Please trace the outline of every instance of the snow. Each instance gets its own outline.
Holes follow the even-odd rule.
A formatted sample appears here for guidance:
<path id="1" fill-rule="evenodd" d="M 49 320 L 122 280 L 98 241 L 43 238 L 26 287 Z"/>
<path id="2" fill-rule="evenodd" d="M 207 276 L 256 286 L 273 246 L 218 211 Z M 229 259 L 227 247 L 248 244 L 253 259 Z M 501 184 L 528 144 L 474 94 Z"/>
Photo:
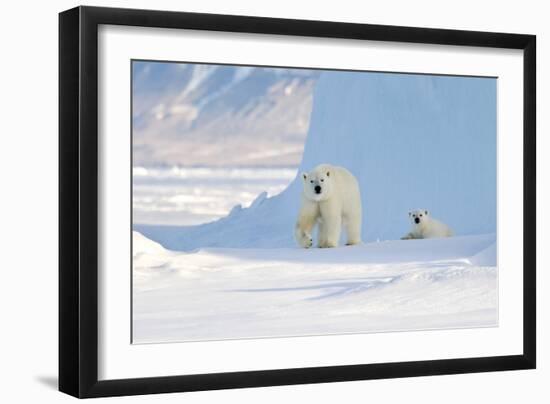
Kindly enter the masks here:
<path id="1" fill-rule="evenodd" d="M 134 343 L 164 342 L 376 332 L 497 326 L 497 271 L 495 264 L 495 234 L 425 240 L 389 241 L 335 249 L 259 248 L 248 249 L 208 248 L 188 253 L 178 253 L 158 249 L 158 244 L 146 241 L 138 232 L 134 232 L 133 321 Z M 484 265 L 473 263 L 481 250 L 485 257 Z"/>
<path id="2" fill-rule="evenodd" d="M 153 241 L 146 238 L 139 233 L 134 231 L 133 234 L 133 256 L 134 258 L 141 254 L 151 255 L 154 254 L 163 254 L 166 250 L 159 244 Z"/>
<path id="3" fill-rule="evenodd" d="M 496 242 L 486 248 L 467 260 L 473 265 L 482 266 L 497 266 L 496 259 Z"/>

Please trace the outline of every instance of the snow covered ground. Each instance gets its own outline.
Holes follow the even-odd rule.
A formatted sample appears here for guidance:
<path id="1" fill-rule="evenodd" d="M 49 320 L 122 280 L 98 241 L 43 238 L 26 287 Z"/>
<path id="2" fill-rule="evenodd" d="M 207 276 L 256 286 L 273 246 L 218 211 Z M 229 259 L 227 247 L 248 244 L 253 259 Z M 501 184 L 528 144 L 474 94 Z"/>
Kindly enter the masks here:
<path id="1" fill-rule="evenodd" d="M 134 343 L 142 343 L 354 333 L 493 326 L 498 324 L 497 297 L 496 239 L 494 234 L 426 240 L 389 241 L 332 249 L 300 249 L 296 248 L 264 249 L 208 248 L 186 253 L 168 250 L 134 231 L 133 254 L 133 329 Z"/>

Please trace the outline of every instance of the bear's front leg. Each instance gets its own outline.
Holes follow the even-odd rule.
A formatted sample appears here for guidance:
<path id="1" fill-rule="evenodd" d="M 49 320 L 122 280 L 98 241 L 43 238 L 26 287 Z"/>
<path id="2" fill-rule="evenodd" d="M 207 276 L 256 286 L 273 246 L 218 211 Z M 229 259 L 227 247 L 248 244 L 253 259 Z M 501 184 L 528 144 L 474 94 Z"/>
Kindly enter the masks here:
<path id="1" fill-rule="evenodd" d="M 346 225 L 347 233 L 347 241 L 346 245 L 356 245 L 361 243 L 361 219 L 359 215 L 359 218 L 355 218 L 354 220 L 347 220 L 347 227 Z"/>
<path id="2" fill-rule="evenodd" d="M 326 243 L 325 247 L 330 248 L 337 247 L 340 239 L 341 229 L 341 217 L 337 217 L 327 221 L 326 228 Z"/>
<path id="3" fill-rule="evenodd" d="M 313 241 L 312 237 L 310 233 L 300 228 L 299 224 L 297 222 L 295 232 L 295 238 L 299 246 L 303 248 L 309 248 L 313 245 Z"/>
<path id="4" fill-rule="evenodd" d="M 315 224 L 318 218 L 319 210 L 317 204 L 311 203 L 304 201 L 302 204 L 296 224 L 295 229 L 295 237 L 296 241 L 300 247 L 305 248 L 310 248 L 313 244 L 312 231 Z"/>
<path id="5" fill-rule="evenodd" d="M 337 247 L 340 239 L 342 220 L 341 214 L 339 214 L 332 209 L 328 208 L 321 211 L 321 213 L 323 224 L 322 228 L 323 232 L 319 239 L 324 241 L 318 245 L 322 248 L 332 248 Z"/>
<path id="6" fill-rule="evenodd" d="M 318 222 L 318 242 L 317 247 L 322 248 L 326 247 L 327 241 L 326 237 L 327 233 L 325 227 L 325 225 L 321 217 Z"/>
<path id="7" fill-rule="evenodd" d="M 406 240 L 415 239 L 415 238 L 412 232 L 411 232 L 409 233 L 408 233 L 402 237 L 401 236 L 401 240 Z"/>

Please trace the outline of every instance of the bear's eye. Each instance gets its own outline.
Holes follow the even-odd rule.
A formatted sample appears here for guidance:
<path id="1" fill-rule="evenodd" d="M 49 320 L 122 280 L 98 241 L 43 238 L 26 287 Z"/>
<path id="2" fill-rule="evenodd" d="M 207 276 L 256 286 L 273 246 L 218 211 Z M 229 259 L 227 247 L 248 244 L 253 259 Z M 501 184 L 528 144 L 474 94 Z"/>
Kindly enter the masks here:
<path id="1" fill-rule="evenodd" d="M 322 182 L 324 182 L 324 179 L 319 180 Z"/>
<path id="2" fill-rule="evenodd" d="M 312 180 L 309 182 L 313 184 L 315 182 Z"/>
<path id="3" fill-rule="evenodd" d="M 420 214 L 419 216 L 422 217 L 424 215 Z"/>

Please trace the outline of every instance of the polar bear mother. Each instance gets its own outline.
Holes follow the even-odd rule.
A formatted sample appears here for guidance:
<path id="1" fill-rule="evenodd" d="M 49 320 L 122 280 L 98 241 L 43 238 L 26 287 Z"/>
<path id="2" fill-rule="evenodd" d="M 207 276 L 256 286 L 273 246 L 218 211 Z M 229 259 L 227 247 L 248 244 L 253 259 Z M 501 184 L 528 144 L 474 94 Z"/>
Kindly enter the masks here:
<path id="1" fill-rule="evenodd" d="M 347 234 L 347 245 L 353 245 L 361 242 L 362 209 L 359 186 L 355 177 L 345 168 L 322 163 L 309 172 L 301 174 L 303 182 L 303 191 L 301 197 L 301 206 L 295 229 L 295 237 L 297 242 L 301 247 L 308 248 L 313 245 L 312 231 L 318 224 L 318 247 L 325 248 L 338 246 L 343 226 Z"/>

